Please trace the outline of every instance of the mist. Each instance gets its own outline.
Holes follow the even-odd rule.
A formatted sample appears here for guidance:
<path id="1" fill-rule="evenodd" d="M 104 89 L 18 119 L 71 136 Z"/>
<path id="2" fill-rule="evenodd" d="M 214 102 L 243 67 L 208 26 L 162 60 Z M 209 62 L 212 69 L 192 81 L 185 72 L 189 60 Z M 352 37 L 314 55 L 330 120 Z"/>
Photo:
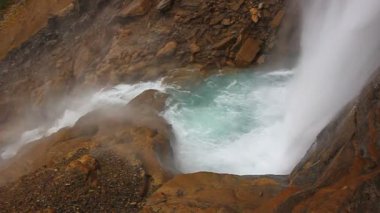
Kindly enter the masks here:
<path id="1" fill-rule="evenodd" d="M 161 85 L 161 81 L 151 82 L 130 85 L 117 85 L 107 89 L 103 89 L 95 92 L 91 92 L 87 94 L 83 94 L 79 97 L 74 97 L 65 99 L 66 105 L 65 103 L 66 108 L 60 117 L 57 118 L 51 122 L 43 122 L 45 121 L 36 122 L 37 126 L 35 129 L 28 130 L 19 135 L 21 136 L 0 149 L 0 159 L 6 160 L 15 156 L 24 145 L 31 143 L 37 140 L 50 135 L 65 127 L 73 126 L 81 117 L 90 112 L 97 109 L 111 105 L 126 105 L 134 98 L 147 89 L 163 90 L 165 88 Z"/>

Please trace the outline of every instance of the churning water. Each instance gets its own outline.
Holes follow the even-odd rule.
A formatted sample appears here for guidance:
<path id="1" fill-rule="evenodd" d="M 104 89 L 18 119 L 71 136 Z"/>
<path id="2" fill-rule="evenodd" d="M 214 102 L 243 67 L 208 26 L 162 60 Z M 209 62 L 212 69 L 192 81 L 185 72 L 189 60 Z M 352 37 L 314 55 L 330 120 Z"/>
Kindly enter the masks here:
<path id="1" fill-rule="evenodd" d="M 275 72 L 248 72 L 216 76 L 209 78 L 200 86 L 190 91 L 168 90 L 172 94 L 169 102 L 169 106 L 164 116 L 173 126 L 176 138 L 174 145 L 178 167 L 184 172 L 207 171 L 224 172 L 242 174 L 254 174 L 267 171 L 272 158 L 276 157 L 281 141 L 271 140 L 280 133 L 277 128 L 278 124 L 284 117 L 285 111 L 284 106 L 287 101 L 289 80 L 293 74 L 289 71 L 277 71 Z"/>

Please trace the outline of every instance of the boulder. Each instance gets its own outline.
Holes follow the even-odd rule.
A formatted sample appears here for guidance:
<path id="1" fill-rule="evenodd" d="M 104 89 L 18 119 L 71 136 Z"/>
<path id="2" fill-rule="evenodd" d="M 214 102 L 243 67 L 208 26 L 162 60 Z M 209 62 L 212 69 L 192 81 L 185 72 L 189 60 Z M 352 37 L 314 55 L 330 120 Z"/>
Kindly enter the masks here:
<path id="1" fill-rule="evenodd" d="M 285 15 L 285 10 L 281 9 L 281 10 L 277 12 L 275 16 L 273 18 L 270 24 L 270 25 L 273 29 L 278 28 L 282 21 Z"/>
<path id="2" fill-rule="evenodd" d="M 189 46 L 190 51 L 192 54 L 196 54 L 196 53 L 200 52 L 200 47 L 194 42 L 195 43 L 191 43 Z"/>
<path id="3" fill-rule="evenodd" d="M 98 163 L 95 158 L 89 155 L 84 155 L 78 159 L 71 162 L 70 162 L 66 168 L 66 171 L 78 171 L 86 175 L 89 175 L 90 172 L 94 172 L 96 171 L 98 167 Z"/>
<path id="4" fill-rule="evenodd" d="M 171 56 L 175 53 L 178 43 L 174 41 L 171 41 L 167 43 L 157 52 L 156 56 L 160 58 L 163 57 L 167 57 Z"/>
<path id="5" fill-rule="evenodd" d="M 251 20 L 255 23 L 257 23 L 258 22 L 260 17 L 261 17 L 260 11 L 256 8 L 251 8 L 250 10 L 251 16 Z"/>
<path id="6" fill-rule="evenodd" d="M 148 107 L 152 109 L 157 112 L 162 112 L 165 108 L 166 104 L 166 100 L 168 96 L 169 95 L 160 92 L 156 90 L 151 89 L 145 91 L 135 98 L 128 104 L 130 105 L 128 106 L 141 108 L 142 107 Z"/>
<path id="7" fill-rule="evenodd" d="M 152 1 L 150 0 L 133 0 L 133 1 L 120 11 L 119 16 L 124 18 L 131 17 L 142 16 L 148 13 L 152 6 Z"/>
<path id="8" fill-rule="evenodd" d="M 240 67 L 244 67 L 250 65 L 256 57 L 260 50 L 261 42 L 253 39 L 251 38 L 249 38 L 244 41 L 237 54 L 236 53 L 235 61 L 236 65 Z"/>

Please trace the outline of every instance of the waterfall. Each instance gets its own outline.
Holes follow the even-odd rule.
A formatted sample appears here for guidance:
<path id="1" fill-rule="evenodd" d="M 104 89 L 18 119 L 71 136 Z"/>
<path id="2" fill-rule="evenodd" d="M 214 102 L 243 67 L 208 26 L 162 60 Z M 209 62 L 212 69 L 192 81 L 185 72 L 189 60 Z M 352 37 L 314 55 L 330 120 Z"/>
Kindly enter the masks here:
<path id="1" fill-rule="evenodd" d="M 214 90 L 224 90 L 216 98 L 211 98 L 211 102 L 217 102 L 221 98 L 228 100 L 224 111 L 217 107 L 218 103 L 204 103 L 193 106 L 188 104 L 172 107 L 167 116 L 176 129 L 177 139 L 176 151 L 179 167 L 185 172 L 192 172 L 204 170 L 227 173 L 244 174 L 288 174 L 305 153 L 320 131 L 337 114 L 340 109 L 357 95 L 373 71 L 379 66 L 380 28 L 380 1 L 376 0 L 304 0 L 302 5 L 303 17 L 301 47 L 301 55 L 298 63 L 292 71 L 294 75 L 293 80 L 274 83 L 264 78 L 274 78 L 270 72 L 263 78 L 255 75 L 251 76 L 251 81 L 257 83 L 265 81 L 267 85 L 249 86 L 250 82 L 239 81 L 249 87 L 251 91 L 244 89 L 233 91 L 228 87 L 212 88 Z M 233 128 L 227 125 L 223 131 L 212 132 L 225 122 L 238 122 L 241 126 Z M 240 112 L 245 115 L 238 119 L 233 119 L 233 115 Z M 217 120 L 205 126 L 200 123 L 209 120 Z M 205 114 L 203 109 L 211 106 L 215 109 L 208 109 L 211 113 Z M 231 101 L 238 110 L 234 110 L 227 106 Z M 246 104 L 250 104 L 250 111 L 246 112 Z M 190 110 L 195 118 L 188 118 Z M 222 95 L 233 92 L 233 97 Z M 250 122 L 246 123 L 247 117 Z M 194 121 L 188 119 L 199 119 Z"/>

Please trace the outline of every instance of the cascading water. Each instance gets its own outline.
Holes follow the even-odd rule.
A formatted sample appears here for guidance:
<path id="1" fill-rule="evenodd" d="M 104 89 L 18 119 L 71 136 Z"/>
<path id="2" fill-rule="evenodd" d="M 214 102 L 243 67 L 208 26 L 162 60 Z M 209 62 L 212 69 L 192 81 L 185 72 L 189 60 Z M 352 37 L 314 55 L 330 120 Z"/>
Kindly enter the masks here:
<path id="1" fill-rule="evenodd" d="M 215 76 L 205 80 L 203 84 L 190 90 L 166 89 L 171 95 L 167 109 L 163 116 L 172 124 L 176 138 L 173 142 L 178 166 L 183 172 L 208 171 L 241 174 L 287 174 L 305 153 L 318 133 L 336 114 L 346 103 L 356 96 L 370 75 L 379 66 L 380 36 L 380 26 L 377 22 L 380 18 L 380 1 L 376 0 L 304 0 L 301 54 L 298 65 L 291 71 L 255 72 L 241 72 L 233 74 Z M 103 103 L 124 104 L 146 89 L 164 89 L 159 82 L 131 85 L 120 85 L 110 90 L 106 90 L 95 94 L 80 107 L 66 111 L 63 117 L 51 128 L 39 128 L 24 133 L 19 141 L 3 148 L 1 155 L 4 159 L 15 155 L 22 145 L 52 133 L 65 126 L 73 125 L 78 118 Z"/>

